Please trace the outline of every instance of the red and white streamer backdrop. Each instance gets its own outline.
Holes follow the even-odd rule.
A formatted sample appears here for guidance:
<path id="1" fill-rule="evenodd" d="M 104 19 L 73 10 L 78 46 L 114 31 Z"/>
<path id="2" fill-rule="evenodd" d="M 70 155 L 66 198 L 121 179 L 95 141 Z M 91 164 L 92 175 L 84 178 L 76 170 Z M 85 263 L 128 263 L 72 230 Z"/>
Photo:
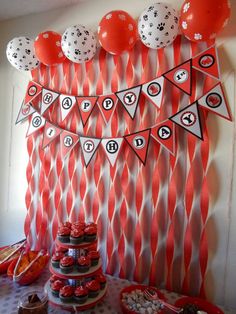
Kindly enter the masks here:
<path id="1" fill-rule="evenodd" d="M 108 273 L 134 280 L 158 286 L 162 285 L 171 290 L 204 296 L 204 282 L 207 270 L 208 254 L 207 236 L 205 230 L 209 204 L 209 193 L 207 181 L 207 172 L 209 152 L 209 144 L 206 127 L 204 130 L 204 142 L 198 139 L 177 126 L 176 157 L 170 154 L 154 140 L 150 140 L 148 159 L 145 167 L 125 144 L 113 169 L 110 165 L 101 147 L 87 168 L 83 164 L 80 145 L 76 145 L 67 159 L 60 156 L 59 141 L 53 141 L 44 151 L 41 147 L 44 131 L 37 132 L 27 139 L 27 146 L 29 157 L 27 172 L 28 188 L 26 194 L 27 217 L 25 223 L 25 230 L 30 246 L 35 249 L 46 248 L 52 250 L 58 226 L 63 221 L 69 219 L 73 221 L 83 216 L 87 221 L 94 221 L 98 223 L 99 237 L 99 247 L 103 260 L 104 268 Z M 205 44 L 197 45 L 179 36 L 172 45 L 160 50 L 151 50 L 138 43 L 130 53 L 119 56 L 108 55 L 102 48 L 92 61 L 82 65 L 65 61 L 62 65 L 49 67 L 42 65 L 32 72 L 32 79 L 45 87 L 67 94 L 78 95 L 97 95 L 114 92 L 137 85 L 158 76 L 206 48 Z M 193 91 L 190 97 L 167 82 L 165 86 L 163 103 L 160 111 L 141 96 L 135 119 L 131 120 L 127 113 L 118 106 L 110 122 L 105 124 L 100 114 L 93 114 L 84 128 L 77 111 L 58 126 L 84 135 L 96 137 L 117 137 L 147 128 L 167 118 L 196 99 L 214 85 L 213 79 L 193 70 Z M 53 105 L 44 116 L 50 121 L 58 125 L 59 117 L 59 107 Z"/>

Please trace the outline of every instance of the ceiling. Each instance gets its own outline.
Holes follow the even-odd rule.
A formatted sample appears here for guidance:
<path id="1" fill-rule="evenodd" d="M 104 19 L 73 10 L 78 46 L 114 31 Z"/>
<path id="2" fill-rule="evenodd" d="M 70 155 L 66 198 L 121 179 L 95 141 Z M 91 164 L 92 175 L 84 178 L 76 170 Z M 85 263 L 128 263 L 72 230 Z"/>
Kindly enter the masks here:
<path id="1" fill-rule="evenodd" d="M 51 10 L 53 9 L 62 7 L 77 3 L 82 1 L 84 0 L 29 0 L 0 0 L 0 21 L 10 19 L 17 17 L 34 13 L 37 13 Z"/>

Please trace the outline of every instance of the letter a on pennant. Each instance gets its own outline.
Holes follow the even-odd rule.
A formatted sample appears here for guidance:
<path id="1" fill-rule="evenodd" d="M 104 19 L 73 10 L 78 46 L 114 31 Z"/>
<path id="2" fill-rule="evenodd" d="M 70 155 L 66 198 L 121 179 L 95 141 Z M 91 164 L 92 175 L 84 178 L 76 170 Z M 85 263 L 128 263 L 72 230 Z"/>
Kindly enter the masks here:
<path id="1" fill-rule="evenodd" d="M 108 139 L 102 139 L 102 141 L 101 143 L 104 150 L 110 163 L 112 167 L 114 166 L 121 148 L 123 142 L 123 138 L 110 138 Z"/>
<path id="2" fill-rule="evenodd" d="M 95 153 L 101 141 L 101 139 L 93 138 L 84 137 L 80 137 L 80 141 L 83 155 L 85 164 L 86 166 L 87 167 Z"/>
<path id="3" fill-rule="evenodd" d="M 192 91 L 192 61 L 191 59 L 187 61 L 165 73 L 165 74 L 162 75 L 174 85 L 189 95 L 191 95 Z"/>
<path id="4" fill-rule="evenodd" d="M 134 118 L 139 100 L 140 95 L 141 91 L 141 85 L 135 87 L 117 92 L 116 95 L 119 99 L 123 105 L 125 109 L 132 119 Z"/>
<path id="5" fill-rule="evenodd" d="M 50 107 L 59 96 L 59 94 L 50 90 L 46 89 L 43 88 L 42 92 L 42 96 L 41 111 L 40 111 L 42 115 L 49 107 Z"/>
<path id="6" fill-rule="evenodd" d="M 76 100 L 75 96 L 61 95 L 60 94 L 59 99 L 61 113 L 61 117 L 62 121 L 64 121 L 73 108 L 76 102 Z"/>
<path id="7" fill-rule="evenodd" d="M 215 46 L 211 46 L 211 47 L 202 52 L 196 56 L 192 58 L 192 67 L 199 71 L 203 72 L 203 73 L 208 75 L 219 80 L 220 78 L 219 64 L 218 59 L 218 55 L 217 50 Z"/>
<path id="8" fill-rule="evenodd" d="M 175 126 L 173 122 L 168 119 L 164 121 L 151 128 L 151 136 L 165 148 L 173 155 L 175 154 Z"/>
<path id="9" fill-rule="evenodd" d="M 113 94 L 109 95 L 99 96 L 99 98 L 97 102 L 102 115 L 106 123 L 108 123 L 110 119 L 113 114 L 118 101 L 118 99 L 115 94 Z"/>
<path id="10" fill-rule="evenodd" d="M 32 115 L 28 130 L 26 136 L 27 137 L 35 132 L 39 130 L 44 126 L 46 121 L 44 117 L 43 117 L 37 112 L 36 112 Z"/>
<path id="11" fill-rule="evenodd" d="M 142 85 L 142 92 L 145 96 L 148 99 L 158 108 L 162 107 L 161 106 L 163 93 L 164 83 L 164 78 L 165 77 L 161 76 L 156 79 Z"/>
<path id="12" fill-rule="evenodd" d="M 148 148 L 149 144 L 150 134 L 150 129 L 147 129 L 142 131 L 130 134 L 130 135 L 124 137 L 127 142 L 138 157 L 145 166 L 146 161 Z"/>
<path id="13" fill-rule="evenodd" d="M 194 135 L 202 140 L 203 140 L 201 124 L 200 119 L 199 111 L 197 103 L 196 102 L 184 108 L 171 117 L 169 119 L 183 128 Z"/>
<path id="14" fill-rule="evenodd" d="M 61 153 L 62 157 L 64 157 L 65 158 L 70 152 L 78 142 L 79 141 L 79 137 L 78 135 L 65 130 L 64 129 L 60 135 L 60 139 Z"/>
<path id="15" fill-rule="evenodd" d="M 220 82 L 210 90 L 197 101 L 200 106 L 209 111 L 211 111 L 216 114 L 228 120 L 232 121 L 230 110 L 221 84 Z"/>
<path id="16" fill-rule="evenodd" d="M 42 90 L 42 86 L 37 83 L 36 83 L 32 81 L 30 81 L 27 87 L 27 89 L 26 94 L 24 99 L 24 103 L 27 104 L 30 102 L 31 102 L 40 94 Z"/>
<path id="17" fill-rule="evenodd" d="M 97 101 L 98 97 L 89 96 L 87 97 L 76 97 L 77 103 L 79 110 L 79 111 L 83 126 L 85 126 L 90 116 L 91 115 Z"/>
<path id="18" fill-rule="evenodd" d="M 54 125 L 47 121 L 46 122 L 44 129 L 43 140 L 42 147 L 43 149 L 48 145 L 56 138 L 62 133 L 62 130 Z"/>

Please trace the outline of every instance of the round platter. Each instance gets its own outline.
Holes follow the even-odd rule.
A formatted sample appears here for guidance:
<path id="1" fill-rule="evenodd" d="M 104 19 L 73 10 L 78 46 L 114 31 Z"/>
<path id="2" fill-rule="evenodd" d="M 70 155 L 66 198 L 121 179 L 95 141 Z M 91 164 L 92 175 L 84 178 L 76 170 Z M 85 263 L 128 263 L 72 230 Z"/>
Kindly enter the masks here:
<path id="1" fill-rule="evenodd" d="M 224 313 L 220 308 L 209 302 L 203 299 L 202 299 L 195 297 L 189 297 L 185 296 L 187 297 L 182 297 L 177 300 L 175 304 L 178 307 L 182 307 L 187 304 L 191 304 L 195 305 L 202 311 L 204 311 L 210 314 L 224 314 Z"/>
<path id="2" fill-rule="evenodd" d="M 56 237 L 55 243 L 59 246 L 63 248 L 70 249 L 77 249 L 90 248 L 88 247 L 93 246 L 97 243 L 97 238 L 95 241 L 91 242 L 83 242 L 80 244 L 72 244 L 69 242 L 65 242 L 67 243 L 62 242 L 57 238 Z"/>
<path id="3" fill-rule="evenodd" d="M 91 266 L 87 272 L 82 273 L 75 270 L 69 273 L 65 274 L 61 272 L 60 268 L 53 267 L 51 263 L 49 268 L 50 272 L 59 277 L 65 279 L 81 279 L 81 278 L 93 276 L 95 274 L 101 269 L 102 265 L 101 259 L 99 259 L 98 265 L 94 266 Z"/>
<path id="4" fill-rule="evenodd" d="M 50 286 L 50 282 L 49 279 L 45 285 L 45 288 L 48 294 L 48 296 L 49 302 L 56 306 L 60 307 L 64 309 L 78 311 L 83 311 L 93 307 L 105 297 L 107 289 L 107 284 L 104 289 L 100 291 L 99 295 L 95 298 L 88 298 L 86 302 L 85 303 L 80 305 L 80 304 L 74 302 L 66 303 L 63 302 L 59 299 L 61 298 L 54 297 L 51 292 Z"/>

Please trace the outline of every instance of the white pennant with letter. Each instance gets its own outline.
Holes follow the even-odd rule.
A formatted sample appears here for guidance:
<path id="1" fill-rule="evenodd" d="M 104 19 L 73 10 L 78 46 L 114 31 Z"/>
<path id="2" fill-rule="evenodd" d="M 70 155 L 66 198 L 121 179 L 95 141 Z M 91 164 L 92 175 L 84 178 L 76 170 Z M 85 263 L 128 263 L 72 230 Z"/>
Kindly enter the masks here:
<path id="1" fill-rule="evenodd" d="M 44 126 L 46 122 L 45 118 L 41 116 L 38 112 L 35 112 L 32 116 L 26 136 L 27 137 L 35 132 L 39 130 Z"/>
<path id="2" fill-rule="evenodd" d="M 80 141 L 83 155 L 86 167 L 87 167 L 89 163 L 94 155 L 101 141 L 101 139 L 96 138 L 80 137 Z"/>
<path id="3" fill-rule="evenodd" d="M 42 92 L 42 96 L 41 111 L 40 111 L 42 115 L 45 111 L 46 111 L 59 96 L 59 94 L 50 90 L 43 88 Z"/>
<path id="4" fill-rule="evenodd" d="M 101 143 L 103 147 L 109 161 L 111 165 L 111 166 L 115 166 L 114 165 L 117 159 L 121 146 L 123 142 L 123 138 L 111 138 L 107 139 L 102 139 L 102 141 Z"/>
<path id="5" fill-rule="evenodd" d="M 71 111 L 76 103 L 76 98 L 75 96 L 61 95 L 60 94 L 59 100 L 60 104 L 61 116 L 63 122 L 65 119 Z"/>
<path id="6" fill-rule="evenodd" d="M 162 101 L 163 92 L 164 84 L 164 77 L 162 76 L 159 77 L 142 85 L 142 91 L 145 96 L 157 107 L 160 108 Z"/>
<path id="7" fill-rule="evenodd" d="M 139 100 L 141 89 L 141 85 L 135 87 L 117 92 L 116 95 L 119 99 L 128 113 L 132 119 L 134 118 Z"/>

